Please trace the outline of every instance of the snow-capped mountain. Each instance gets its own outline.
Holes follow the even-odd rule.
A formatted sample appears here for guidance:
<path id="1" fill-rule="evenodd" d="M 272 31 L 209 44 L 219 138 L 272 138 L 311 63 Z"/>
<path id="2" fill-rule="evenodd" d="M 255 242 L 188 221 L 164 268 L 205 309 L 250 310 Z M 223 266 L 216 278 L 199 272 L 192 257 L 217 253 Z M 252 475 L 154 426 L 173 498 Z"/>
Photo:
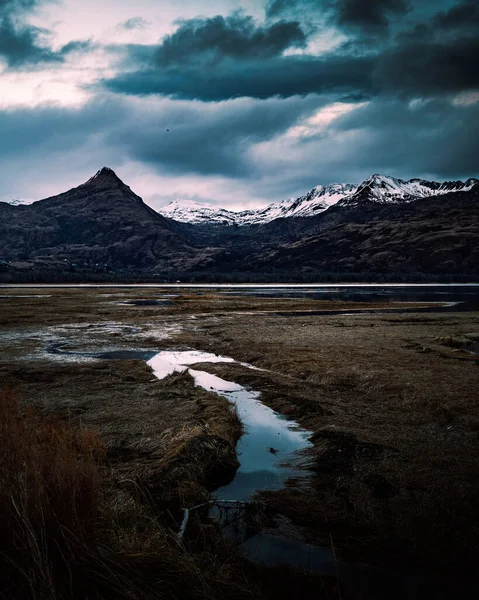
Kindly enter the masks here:
<path id="1" fill-rule="evenodd" d="M 319 214 L 334 205 L 354 207 L 363 204 L 394 204 L 413 201 L 425 197 L 444 194 L 451 192 L 469 191 L 479 180 L 472 177 L 466 181 L 436 182 L 424 180 L 418 178 L 407 181 L 384 175 L 374 174 L 358 185 L 335 183 L 326 186 L 318 185 L 306 194 L 297 198 L 290 198 L 278 203 L 273 203 L 262 209 L 235 212 L 207 203 L 177 199 L 159 210 L 160 215 L 182 222 L 194 224 L 233 225 L 241 226 L 267 223 L 279 218 L 300 217 L 311 217 Z"/>
<path id="2" fill-rule="evenodd" d="M 317 186 L 305 195 L 298 198 L 290 198 L 278 203 L 273 203 L 262 209 L 234 212 L 208 203 L 177 199 L 159 210 L 163 216 L 187 223 L 204 223 L 220 225 L 247 225 L 267 223 L 278 218 L 295 217 L 308 217 L 313 216 L 325 210 L 343 198 L 357 189 L 357 185 L 349 184 L 339 184 L 335 183 L 328 186 Z"/>
<path id="3" fill-rule="evenodd" d="M 205 202 L 200 202 L 189 200 L 182 200 L 178 199 L 157 211 L 165 217 L 186 223 L 205 223 L 221 225 L 235 225 L 238 213 L 233 212 Z"/>
<path id="4" fill-rule="evenodd" d="M 416 178 L 407 181 L 388 176 L 378 174 L 374 174 L 361 183 L 353 194 L 345 197 L 338 202 L 338 206 L 356 206 L 366 202 L 371 203 L 381 204 L 409 202 L 426 197 L 445 194 L 450 192 L 469 191 L 475 184 L 479 183 L 478 179 L 470 178 L 466 182 L 458 181 L 453 181 L 440 183 Z"/>

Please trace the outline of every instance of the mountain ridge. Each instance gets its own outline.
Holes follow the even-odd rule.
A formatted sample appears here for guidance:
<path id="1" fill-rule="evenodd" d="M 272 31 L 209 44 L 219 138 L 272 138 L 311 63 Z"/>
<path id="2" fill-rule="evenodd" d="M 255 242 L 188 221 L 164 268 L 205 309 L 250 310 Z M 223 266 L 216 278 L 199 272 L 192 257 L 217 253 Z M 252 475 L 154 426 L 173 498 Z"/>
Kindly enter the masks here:
<path id="1" fill-rule="evenodd" d="M 385 204 L 390 203 L 410 202 L 420 198 L 460 191 L 469 191 L 479 180 L 474 178 L 464 181 L 453 181 L 437 182 L 414 178 L 410 180 L 404 180 L 381 174 L 375 174 L 365 179 L 360 185 L 345 183 L 333 183 L 326 186 L 318 185 L 302 196 L 270 204 L 264 208 L 241 211 L 232 211 L 213 204 L 177 199 L 157 211 L 164 216 L 184 223 L 240 226 L 265 224 L 279 218 L 313 217 L 333 206 L 358 206 L 365 203 Z"/>
<path id="2" fill-rule="evenodd" d="M 479 259 L 479 180 L 471 178 L 465 182 L 429 182 L 418 179 L 404 181 L 376 174 L 358 186 L 343 183 L 316 187 L 304 196 L 262 209 L 261 214 L 266 220 L 258 221 L 253 211 L 243 211 L 251 223 L 247 226 L 231 226 L 230 222 L 183 223 L 161 215 L 143 202 L 111 169 L 103 168 L 85 182 L 61 194 L 21 206 L 0 202 L 0 282 L 36 280 L 41 272 L 44 281 L 87 280 L 107 277 L 111 280 L 138 280 L 143 277 L 204 278 L 228 278 L 248 280 L 261 276 L 266 280 L 277 277 L 295 281 L 310 280 L 331 272 L 336 277 L 363 276 L 367 279 L 372 273 L 403 278 L 428 276 L 477 278 Z M 210 204 L 210 210 L 216 215 L 218 208 Z M 411 189 L 416 195 L 411 201 Z"/>

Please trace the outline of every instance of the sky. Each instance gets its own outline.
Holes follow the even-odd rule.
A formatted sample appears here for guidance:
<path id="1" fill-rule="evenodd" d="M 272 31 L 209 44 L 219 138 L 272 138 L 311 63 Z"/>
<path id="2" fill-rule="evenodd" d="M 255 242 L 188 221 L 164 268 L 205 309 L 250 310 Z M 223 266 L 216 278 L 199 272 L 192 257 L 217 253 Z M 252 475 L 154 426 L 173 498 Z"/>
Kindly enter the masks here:
<path id="1" fill-rule="evenodd" d="M 152 207 L 158 208 L 177 198 L 208 202 L 234 210 L 258 207 L 308 192 L 315 185 L 335 182 L 358 183 L 375 172 L 402 178 L 421 177 L 436 180 L 463 179 L 479 175 L 479 2 L 471 0 L 134 0 L 0 0 L 0 202 L 16 198 L 31 201 L 57 194 L 83 182 L 104 166 L 109 166 Z"/>

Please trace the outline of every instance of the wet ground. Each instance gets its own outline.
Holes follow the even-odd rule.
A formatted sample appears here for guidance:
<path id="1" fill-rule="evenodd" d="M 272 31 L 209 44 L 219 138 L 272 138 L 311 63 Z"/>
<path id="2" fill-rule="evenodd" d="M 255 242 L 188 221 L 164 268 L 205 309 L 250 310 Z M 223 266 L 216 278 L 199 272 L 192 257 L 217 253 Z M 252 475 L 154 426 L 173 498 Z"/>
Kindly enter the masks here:
<path id="1" fill-rule="evenodd" d="M 344 289 L 284 290 L 238 289 L 172 290 L 169 296 L 155 289 L 67 289 L 17 290 L 3 301 L 0 375 L 37 402 L 80 412 L 84 421 L 97 424 L 119 456 L 136 463 L 138 474 L 169 457 L 168 451 L 184 433 L 204 434 L 214 428 L 217 415 L 204 416 L 204 403 L 216 396 L 235 405 L 245 428 L 236 448 L 240 464 L 235 479 L 215 491 L 217 499 L 251 499 L 255 490 L 276 517 L 242 542 L 249 556 L 272 563 L 283 561 L 328 574 L 339 565 L 346 588 L 354 580 L 366 590 L 371 572 L 381 591 L 367 597 L 389 597 L 384 590 L 403 589 L 405 598 L 417 598 L 425 589 L 436 598 L 446 598 L 447 584 L 438 585 L 437 575 L 422 575 L 438 564 L 452 579 L 473 560 L 477 530 L 472 525 L 478 493 L 475 472 L 479 425 L 476 411 L 478 315 L 474 311 L 478 288 L 445 289 L 420 289 L 421 302 L 462 302 L 447 306 L 396 306 L 390 301 L 413 297 L 403 289 L 390 288 L 370 295 L 370 286 L 346 298 Z M 195 502 L 197 491 L 187 490 L 182 493 L 185 505 Z M 324 299 L 326 294 L 341 296 L 343 304 Z M 179 371 L 190 372 L 193 388 L 184 378 Z M 357 298 L 369 300 L 360 309 Z M 181 431 L 182 418 L 189 431 Z M 374 308 L 370 302 L 383 298 Z"/>

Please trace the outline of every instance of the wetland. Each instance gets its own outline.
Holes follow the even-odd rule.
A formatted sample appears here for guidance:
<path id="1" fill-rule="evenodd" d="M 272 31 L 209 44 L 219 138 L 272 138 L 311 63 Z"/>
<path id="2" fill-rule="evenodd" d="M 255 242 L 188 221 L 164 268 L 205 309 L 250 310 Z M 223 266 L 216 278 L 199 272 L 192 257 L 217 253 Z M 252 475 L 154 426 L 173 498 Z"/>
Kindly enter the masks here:
<path id="1" fill-rule="evenodd" d="M 479 433 L 478 390 L 479 286 L 183 286 L 7 286 L 0 288 L 0 386 L 46 418 L 54 418 L 97 432 L 106 448 L 106 461 L 102 467 L 110 496 L 123 507 L 139 496 L 162 528 L 162 544 L 178 545 L 175 536 L 180 529 L 184 509 L 221 500 L 246 501 L 251 509 L 237 511 L 241 540 L 221 535 L 221 523 L 208 511 L 193 512 L 177 561 L 192 579 L 199 568 L 206 572 L 201 584 L 210 597 L 289 597 L 298 585 L 327 597 L 360 598 L 418 598 L 425 593 L 435 598 L 453 598 L 474 584 L 479 545 L 477 468 Z M 171 597 L 202 597 L 198 591 L 183 592 L 172 584 Z"/>

